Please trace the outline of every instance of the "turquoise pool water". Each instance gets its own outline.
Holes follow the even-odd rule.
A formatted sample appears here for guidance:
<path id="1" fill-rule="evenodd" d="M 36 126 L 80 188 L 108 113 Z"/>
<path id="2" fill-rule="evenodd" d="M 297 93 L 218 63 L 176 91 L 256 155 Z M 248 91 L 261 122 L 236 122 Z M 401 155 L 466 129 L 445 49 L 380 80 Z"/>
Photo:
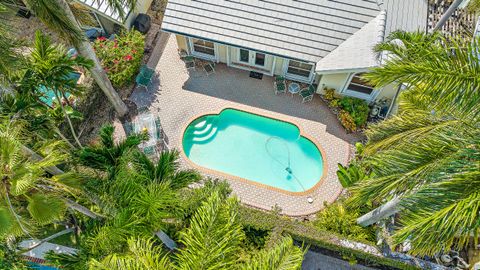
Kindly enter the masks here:
<path id="1" fill-rule="evenodd" d="M 300 192 L 310 189 L 321 179 L 323 171 L 323 161 L 319 149 L 308 139 L 300 135 L 298 127 L 293 124 L 233 109 L 227 109 L 216 115 L 207 115 L 199 118 L 190 123 L 183 136 L 183 148 L 186 155 L 191 161 L 200 166 L 260 183 L 291 192 Z"/>

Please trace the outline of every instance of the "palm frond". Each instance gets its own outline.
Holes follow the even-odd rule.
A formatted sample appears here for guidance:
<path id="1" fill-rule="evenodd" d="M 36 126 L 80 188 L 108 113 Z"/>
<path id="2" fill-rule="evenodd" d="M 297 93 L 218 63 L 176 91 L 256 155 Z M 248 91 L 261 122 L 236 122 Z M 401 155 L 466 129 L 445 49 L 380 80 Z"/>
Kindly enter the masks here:
<path id="1" fill-rule="evenodd" d="M 50 195 L 40 194 L 42 193 L 36 193 L 29 197 L 28 198 L 28 204 L 27 208 L 30 214 L 35 221 L 42 225 L 51 223 L 62 219 L 64 215 L 66 210 L 66 206 L 63 200 L 54 196 Z"/>
<path id="2" fill-rule="evenodd" d="M 71 43 L 76 44 L 86 39 L 85 35 L 81 31 L 81 30 L 76 21 L 70 19 L 67 12 L 71 12 L 67 3 L 63 0 L 24 0 L 27 6 L 41 21 L 51 29 L 59 34 L 63 37 L 67 39 Z"/>
<path id="3" fill-rule="evenodd" d="M 120 270 L 163 270 L 174 269 L 167 256 L 165 256 L 159 246 L 155 246 L 153 239 L 144 239 L 140 238 L 136 239 L 132 238 L 128 240 L 128 254 L 112 254 L 99 261 L 93 259 L 89 263 L 90 270 L 91 269 Z"/>
<path id="4" fill-rule="evenodd" d="M 234 267 L 238 260 L 237 256 L 240 249 L 240 243 L 244 237 L 242 229 L 237 219 L 237 213 L 238 201 L 235 199 L 229 199 L 225 200 L 217 191 L 212 194 L 210 198 L 199 208 L 191 219 L 190 227 L 185 231 L 181 233 L 181 238 L 180 242 L 188 248 L 181 249 L 177 254 L 178 269 L 228 269 Z"/>
<path id="5" fill-rule="evenodd" d="M 293 241 L 290 237 L 284 237 L 276 243 L 274 247 L 269 249 L 263 250 L 259 252 L 249 261 L 241 268 L 247 270 L 262 270 L 266 269 L 289 270 L 301 269 L 302 264 L 304 255 L 306 251 L 298 247 L 294 246 Z"/>

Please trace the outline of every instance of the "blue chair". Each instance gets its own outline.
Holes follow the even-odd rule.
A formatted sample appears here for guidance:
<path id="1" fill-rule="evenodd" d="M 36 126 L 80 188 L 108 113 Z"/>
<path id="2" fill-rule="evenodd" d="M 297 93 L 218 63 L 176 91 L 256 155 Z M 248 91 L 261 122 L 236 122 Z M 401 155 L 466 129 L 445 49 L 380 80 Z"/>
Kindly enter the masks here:
<path id="1" fill-rule="evenodd" d="M 136 78 L 136 82 L 139 86 L 143 86 L 147 90 L 152 78 L 154 73 L 155 73 L 155 70 L 146 66 L 147 65 L 142 65 L 142 66 L 139 73 Z"/>

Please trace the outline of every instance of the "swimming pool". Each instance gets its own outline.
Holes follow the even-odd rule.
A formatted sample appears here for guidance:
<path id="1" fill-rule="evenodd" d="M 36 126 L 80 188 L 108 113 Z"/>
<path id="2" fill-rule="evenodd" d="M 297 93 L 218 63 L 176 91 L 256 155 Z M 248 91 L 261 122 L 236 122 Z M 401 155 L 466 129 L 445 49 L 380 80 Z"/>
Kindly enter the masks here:
<path id="1" fill-rule="evenodd" d="M 304 192 L 314 187 L 322 178 L 324 165 L 321 153 L 315 144 L 310 140 L 302 136 L 298 127 L 290 123 L 234 109 L 225 109 L 219 114 L 202 116 L 191 122 L 187 127 L 183 135 L 183 149 L 187 158 L 197 165 L 212 170 L 228 175 L 231 175 L 288 192 Z"/>

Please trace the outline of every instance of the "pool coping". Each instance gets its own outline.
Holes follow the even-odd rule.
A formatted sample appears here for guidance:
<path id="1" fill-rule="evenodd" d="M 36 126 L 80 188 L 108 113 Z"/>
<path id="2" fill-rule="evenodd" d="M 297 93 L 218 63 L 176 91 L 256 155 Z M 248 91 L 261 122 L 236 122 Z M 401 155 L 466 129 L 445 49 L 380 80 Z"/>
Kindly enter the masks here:
<path id="1" fill-rule="evenodd" d="M 247 184 L 293 196 L 303 196 L 310 195 L 320 187 L 324 183 L 328 173 L 328 163 L 326 159 L 326 154 L 322 146 L 311 136 L 307 134 L 301 126 L 296 121 L 277 116 L 270 115 L 267 113 L 252 112 L 245 109 L 236 108 L 231 106 L 226 106 L 221 108 L 218 112 L 206 112 L 189 119 L 182 129 L 181 140 L 180 154 L 189 165 L 198 170 L 205 173 L 224 177 L 228 179 L 240 181 Z M 291 124 L 297 127 L 300 133 L 299 135 L 311 141 L 318 149 L 322 157 L 323 166 L 322 175 L 314 186 L 304 191 L 297 192 L 289 191 L 244 178 L 223 172 L 201 166 L 195 163 L 188 158 L 183 148 L 183 138 L 187 129 L 193 121 L 202 117 L 210 115 L 219 115 L 227 109 L 237 110 L 243 112 L 252 114 Z M 340 192 L 336 197 L 342 192 Z"/>

